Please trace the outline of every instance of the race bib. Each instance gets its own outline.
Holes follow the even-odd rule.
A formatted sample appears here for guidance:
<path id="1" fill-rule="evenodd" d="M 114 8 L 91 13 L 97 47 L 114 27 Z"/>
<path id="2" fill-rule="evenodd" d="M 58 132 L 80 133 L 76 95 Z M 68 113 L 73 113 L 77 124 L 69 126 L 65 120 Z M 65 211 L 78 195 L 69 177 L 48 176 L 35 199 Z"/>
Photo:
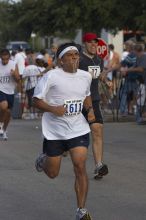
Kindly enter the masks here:
<path id="1" fill-rule="evenodd" d="M 5 84 L 6 83 L 10 83 L 11 79 L 11 76 L 1 76 L 0 79 L 0 83 Z"/>
<path id="2" fill-rule="evenodd" d="M 83 105 L 83 101 L 81 100 L 65 100 L 64 103 L 64 105 L 66 108 L 67 109 L 65 115 L 68 116 L 77 115 L 81 113 L 82 111 Z"/>
<path id="3" fill-rule="evenodd" d="M 94 79 L 98 78 L 101 72 L 100 66 L 88 66 L 88 71 L 92 76 L 93 80 Z"/>

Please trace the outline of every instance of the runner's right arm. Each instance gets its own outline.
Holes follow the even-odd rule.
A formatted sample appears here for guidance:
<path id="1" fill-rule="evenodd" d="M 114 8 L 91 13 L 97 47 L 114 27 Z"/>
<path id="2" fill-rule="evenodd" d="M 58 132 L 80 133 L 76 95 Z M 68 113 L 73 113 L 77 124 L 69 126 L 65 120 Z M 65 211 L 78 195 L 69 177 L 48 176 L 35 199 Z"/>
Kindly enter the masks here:
<path id="1" fill-rule="evenodd" d="M 44 112 L 50 112 L 57 116 L 63 116 L 65 114 L 66 110 L 66 109 L 63 105 L 61 106 L 53 106 L 49 105 L 41 99 L 39 99 L 35 97 L 33 99 L 33 103 L 34 107 L 35 107 L 43 111 Z"/>

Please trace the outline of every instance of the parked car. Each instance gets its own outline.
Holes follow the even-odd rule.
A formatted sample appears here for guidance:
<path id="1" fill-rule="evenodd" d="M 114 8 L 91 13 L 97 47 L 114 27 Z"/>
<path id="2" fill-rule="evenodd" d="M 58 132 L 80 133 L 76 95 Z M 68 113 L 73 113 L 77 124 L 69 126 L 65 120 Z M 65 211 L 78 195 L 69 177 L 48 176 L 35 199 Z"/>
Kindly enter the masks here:
<path id="1" fill-rule="evenodd" d="M 7 43 L 6 48 L 11 51 L 15 51 L 19 49 L 20 48 L 25 49 L 23 50 L 27 49 L 31 48 L 30 47 L 29 43 L 24 41 L 11 41 Z"/>

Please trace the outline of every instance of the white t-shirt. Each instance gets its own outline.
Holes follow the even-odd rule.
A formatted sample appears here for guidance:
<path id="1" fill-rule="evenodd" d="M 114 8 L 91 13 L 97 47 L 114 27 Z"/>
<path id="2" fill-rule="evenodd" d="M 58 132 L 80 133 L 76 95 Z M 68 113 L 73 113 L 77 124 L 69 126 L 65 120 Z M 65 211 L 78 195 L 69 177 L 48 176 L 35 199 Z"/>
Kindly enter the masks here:
<path id="1" fill-rule="evenodd" d="M 82 113 L 83 102 L 86 97 L 90 95 L 91 76 L 88 72 L 78 69 L 76 73 L 70 73 L 64 72 L 61 68 L 57 68 L 50 71 L 43 76 L 38 83 L 35 89 L 34 93 L 34 97 L 42 99 L 50 105 L 54 106 L 63 105 L 67 106 L 67 111 L 64 116 L 59 117 L 49 112 L 44 112 L 42 119 L 42 131 L 45 138 L 49 140 L 63 140 L 72 138 L 80 136 L 90 132 L 90 129 L 88 124 Z"/>
<path id="2" fill-rule="evenodd" d="M 18 66 L 19 74 L 22 75 L 25 67 L 25 62 L 26 56 L 24 52 L 18 52 L 15 56 L 15 62 L 16 62 Z"/>
<path id="3" fill-rule="evenodd" d="M 24 85 L 24 89 L 25 91 L 33 88 L 37 85 L 38 81 L 41 77 L 37 77 L 46 69 L 44 67 L 40 67 L 35 65 L 29 65 L 26 67 L 25 68 L 23 72 L 22 78 L 25 78 Z"/>
<path id="4" fill-rule="evenodd" d="M 122 54 L 122 58 L 121 59 L 122 61 L 128 56 L 129 52 L 128 51 L 124 51 Z"/>
<path id="5" fill-rule="evenodd" d="M 9 60 L 8 64 L 4 65 L 2 63 L 0 59 L 0 91 L 1 91 L 7 94 L 14 94 L 15 89 L 16 85 L 16 83 L 12 75 L 11 74 L 11 70 L 15 70 L 16 66 L 16 63 L 14 61 L 10 60 Z"/>
<path id="6" fill-rule="evenodd" d="M 40 67 L 35 65 L 29 65 L 27 66 L 26 66 L 23 72 L 22 78 L 23 76 L 23 78 L 29 76 L 37 76 L 46 69 L 44 67 Z"/>

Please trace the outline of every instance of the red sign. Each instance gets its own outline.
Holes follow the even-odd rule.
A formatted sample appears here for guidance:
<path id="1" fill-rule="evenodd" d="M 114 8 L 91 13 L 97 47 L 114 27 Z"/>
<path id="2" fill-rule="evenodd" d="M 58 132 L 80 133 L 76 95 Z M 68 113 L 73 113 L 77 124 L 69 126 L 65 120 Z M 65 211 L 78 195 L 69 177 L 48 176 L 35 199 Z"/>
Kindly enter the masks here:
<path id="1" fill-rule="evenodd" d="M 106 58 L 106 57 L 108 54 L 108 46 L 106 42 L 101 38 L 98 38 L 97 52 L 98 56 L 102 58 L 102 59 Z"/>

